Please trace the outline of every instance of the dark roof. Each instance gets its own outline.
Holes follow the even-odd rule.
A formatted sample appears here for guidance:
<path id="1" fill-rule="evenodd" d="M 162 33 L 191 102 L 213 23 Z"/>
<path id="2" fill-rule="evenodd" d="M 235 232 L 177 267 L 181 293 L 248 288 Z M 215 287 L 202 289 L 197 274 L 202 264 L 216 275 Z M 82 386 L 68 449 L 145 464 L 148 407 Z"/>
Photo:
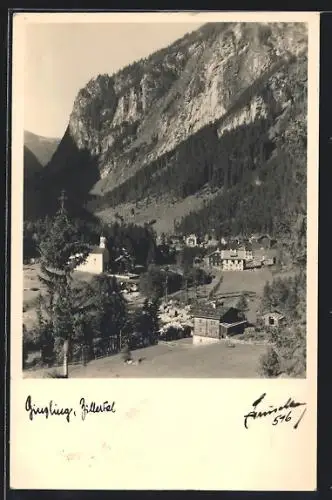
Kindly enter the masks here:
<path id="1" fill-rule="evenodd" d="M 98 246 L 97 246 L 90 248 L 90 253 L 95 254 L 102 254 L 106 252 L 108 252 L 107 248 L 102 248 Z"/>
<path id="2" fill-rule="evenodd" d="M 220 320 L 220 318 L 230 309 L 226 307 L 219 307 L 215 308 L 211 306 L 207 305 L 205 306 L 196 306 L 193 310 L 193 316 L 196 317 L 208 318 L 213 319 Z"/>

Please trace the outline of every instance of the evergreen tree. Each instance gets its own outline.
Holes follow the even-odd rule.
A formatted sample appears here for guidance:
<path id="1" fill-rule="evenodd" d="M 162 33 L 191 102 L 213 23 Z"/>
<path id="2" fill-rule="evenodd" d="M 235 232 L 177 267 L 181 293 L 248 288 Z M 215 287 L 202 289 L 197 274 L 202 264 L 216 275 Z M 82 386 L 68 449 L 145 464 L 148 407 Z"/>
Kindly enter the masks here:
<path id="1" fill-rule="evenodd" d="M 91 284 L 90 290 L 90 306 L 93 310 L 93 327 L 96 336 L 109 340 L 111 336 L 115 338 L 120 346 L 120 336 L 125 326 L 128 317 L 126 300 L 125 300 L 115 277 L 110 277 L 106 275 L 95 276 Z"/>
<path id="2" fill-rule="evenodd" d="M 247 310 L 248 311 L 249 308 L 247 299 L 245 295 L 246 294 L 242 294 L 239 299 L 236 305 L 237 308 L 244 316 Z"/>
<path id="3" fill-rule="evenodd" d="M 261 312 L 264 313 L 270 311 L 270 310 L 272 306 L 271 291 L 271 287 L 269 282 L 266 282 L 264 286 L 262 299 L 261 302 Z"/>
<path id="4" fill-rule="evenodd" d="M 159 325 L 159 314 L 160 300 L 157 298 L 155 298 L 151 301 L 145 299 L 142 309 L 137 311 L 134 320 L 134 328 L 135 332 L 139 334 L 143 341 L 144 345 L 152 344 L 156 343 L 158 337 Z"/>
<path id="5" fill-rule="evenodd" d="M 40 281 L 46 286 L 47 294 L 47 302 L 46 307 L 49 320 L 49 325 L 52 330 L 53 338 L 57 345 L 62 343 L 64 347 L 71 338 L 73 330 L 72 324 L 73 318 L 72 301 L 72 274 L 75 267 L 84 261 L 88 253 L 89 249 L 78 232 L 77 226 L 70 219 L 64 205 L 65 194 L 62 193 L 60 208 L 51 222 L 47 224 L 42 238 L 39 244 L 40 262 L 41 273 L 39 276 Z M 64 366 L 65 373 L 67 373 L 67 366 Z"/>

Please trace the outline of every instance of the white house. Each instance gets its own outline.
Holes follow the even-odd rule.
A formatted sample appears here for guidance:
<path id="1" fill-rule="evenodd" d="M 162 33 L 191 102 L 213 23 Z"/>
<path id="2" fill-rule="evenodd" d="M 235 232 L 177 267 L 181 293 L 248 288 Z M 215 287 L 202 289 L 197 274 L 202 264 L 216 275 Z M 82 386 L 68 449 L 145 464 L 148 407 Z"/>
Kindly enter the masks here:
<path id="1" fill-rule="evenodd" d="M 99 246 L 93 247 L 84 262 L 75 268 L 75 271 L 79 271 L 86 272 L 94 274 L 100 274 L 106 271 L 107 265 L 109 262 L 109 253 L 106 247 L 106 238 L 102 236 L 100 238 L 100 242 Z"/>
<path id="2" fill-rule="evenodd" d="M 194 234 L 190 234 L 186 239 L 186 245 L 192 247 L 196 247 L 198 243 L 198 239 L 196 235 Z"/>

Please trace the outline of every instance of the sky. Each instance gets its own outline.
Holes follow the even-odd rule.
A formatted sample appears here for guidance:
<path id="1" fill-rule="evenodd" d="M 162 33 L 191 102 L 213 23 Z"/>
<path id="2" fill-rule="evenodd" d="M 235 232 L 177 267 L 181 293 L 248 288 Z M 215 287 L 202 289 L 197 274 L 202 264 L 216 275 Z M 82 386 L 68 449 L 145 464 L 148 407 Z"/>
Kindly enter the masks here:
<path id="1" fill-rule="evenodd" d="M 87 84 L 90 79 L 104 73 L 112 74 L 126 65 L 150 54 L 159 49 L 168 45 L 185 34 L 198 28 L 202 23 L 189 23 L 101 23 L 72 23 L 26 24 L 24 83 L 24 129 L 45 137 L 62 137 L 66 129 L 75 98 L 79 90 Z"/>

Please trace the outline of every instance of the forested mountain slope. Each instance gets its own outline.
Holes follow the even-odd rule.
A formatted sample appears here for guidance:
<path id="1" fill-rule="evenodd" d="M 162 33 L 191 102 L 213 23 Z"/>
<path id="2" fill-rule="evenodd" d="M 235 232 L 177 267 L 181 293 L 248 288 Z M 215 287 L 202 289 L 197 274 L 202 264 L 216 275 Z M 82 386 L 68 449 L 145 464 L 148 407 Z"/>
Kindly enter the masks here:
<path id="1" fill-rule="evenodd" d="M 144 201 L 151 204 L 162 197 L 167 211 L 167 200 L 184 200 L 189 196 L 198 195 L 207 188 L 217 191 L 217 195 L 204 206 L 178 223 L 178 229 L 186 232 L 214 228 L 221 232 L 290 231 L 305 218 L 306 205 L 307 32 L 304 23 L 209 23 L 146 59 L 136 62 L 113 75 L 99 75 L 80 90 L 75 101 L 66 132 L 50 162 L 45 166 L 39 180 L 40 213 L 54 210 L 60 190 L 65 188 L 69 197 L 97 212 L 115 208 L 120 204 Z M 91 202 L 91 192 L 97 198 Z"/>

